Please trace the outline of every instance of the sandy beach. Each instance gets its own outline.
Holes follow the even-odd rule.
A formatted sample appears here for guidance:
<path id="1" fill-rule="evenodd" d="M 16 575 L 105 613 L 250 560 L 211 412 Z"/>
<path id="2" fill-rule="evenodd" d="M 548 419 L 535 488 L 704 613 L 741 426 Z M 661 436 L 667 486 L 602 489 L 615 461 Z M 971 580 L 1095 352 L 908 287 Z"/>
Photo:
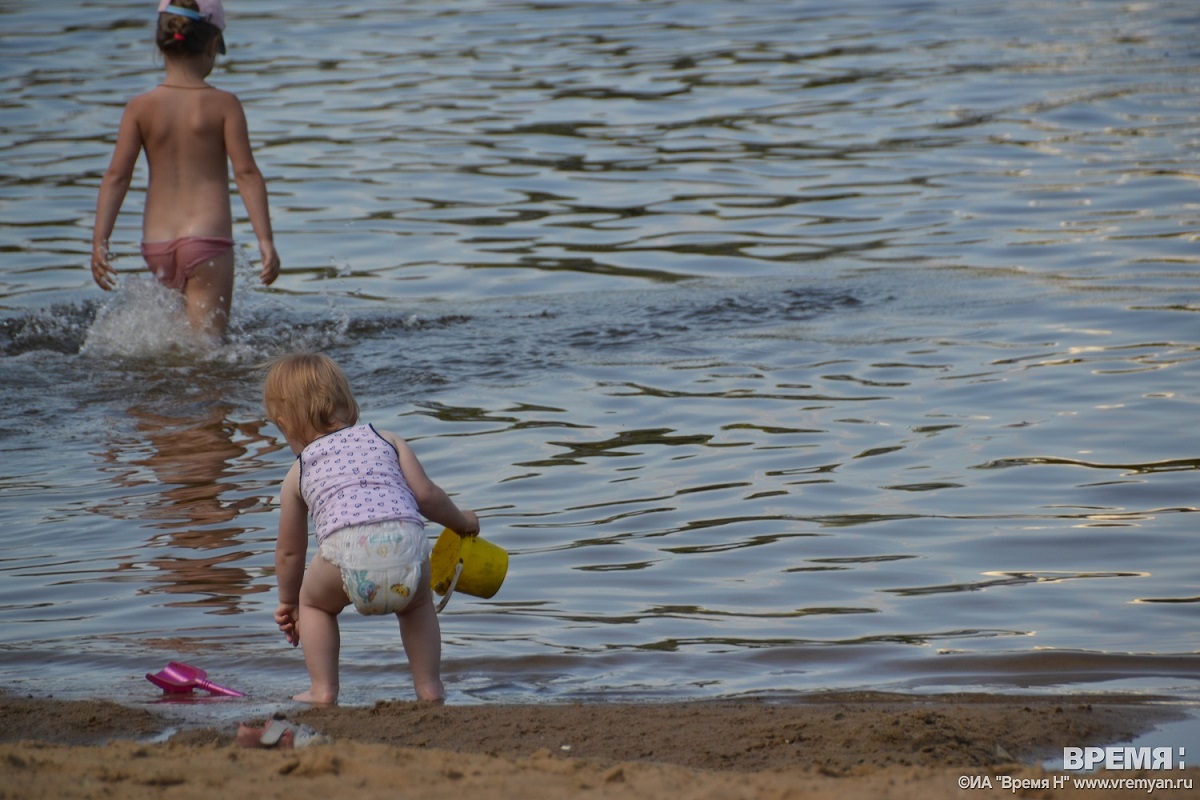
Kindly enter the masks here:
<path id="1" fill-rule="evenodd" d="M 817 695 L 779 703 L 751 700 L 677 703 L 431 706 L 384 700 L 371 707 L 310 708 L 289 716 L 334 740 L 293 751 L 244 749 L 233 742 L 236 729 L 188 728 L 170 714 L 106 702 L 0 696 L 1 798 L 188 798 L 237 797 L 305 799 L 349 794 L 359 799 L 422 795 L 491 798 L 634 797 L 643 798 L 928 798 L 969 797 L 1104 798 L 1147 796 L 1146 788 L 1078 788 L 1068 778 L 1081 775 L 1043 770 L 1041 760 L 1062 754 L 1062 746 L 1119 744 L 1179 714 L 1144 697 L 1080 696 L 1062 698 L 974 695 L 907 696 L 855 693 Z M 1200 781 L 1200 769 L 1101 773 L 1086 776 Z M 1200 797 L 1182 788 L 1158 788 L 1155 797 Z M 163 730 L 180 729 L 164 742 Z M 980 788 L 960 789 L 961 780 Z"/>

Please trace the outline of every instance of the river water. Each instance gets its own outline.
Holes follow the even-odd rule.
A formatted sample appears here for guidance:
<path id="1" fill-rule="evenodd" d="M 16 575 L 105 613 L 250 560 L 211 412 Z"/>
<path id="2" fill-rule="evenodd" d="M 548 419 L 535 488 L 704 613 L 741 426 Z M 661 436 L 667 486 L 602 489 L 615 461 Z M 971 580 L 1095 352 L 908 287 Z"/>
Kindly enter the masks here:
<path id="1" fill-rule="evenodd" d="M 259 363 L 292 348 L 322 349 L 344 364 L 368 420 L 408 438 L 433 478 L 483 519 L 484 535 L 512 555 L 506 584 L 490 601 L 456 594 L 441 617 L 450 702 L 768 697 L 827 689 L 1151 692 L 1198 698 L 1197 386 L 1200 380 L 1196 151 L 1200 128 L 1200 9 L 1191 0 L 1006 2 L 687 0 L 228 3 L 227 49 L 210 81 L 243 99 L 285 269 L 274 287 L 257 286 L 254 237 L 236 199 L 239 273 L 230 341 L 203 348 L 181 330 L 174 297 L 149 281 L 138 257 L 144 164 L 112 238 L 122 285 L 104 295 L 86 270 L 96 193 L 125 100 L 160 80 L 151 4 L 110 1 L 66 7 L 15 0 L 0 7 L 0 434 L 0 687 L 17 692 L 152 702 L 158 693 L 142 676 L 178 659 L 274 705 L 308 686 L 302 661 L 273 628 L 275 495 L 292 455 L 259 406 Z M 342 702 L 412 697 L 395 624 L 345 614 Z"/>

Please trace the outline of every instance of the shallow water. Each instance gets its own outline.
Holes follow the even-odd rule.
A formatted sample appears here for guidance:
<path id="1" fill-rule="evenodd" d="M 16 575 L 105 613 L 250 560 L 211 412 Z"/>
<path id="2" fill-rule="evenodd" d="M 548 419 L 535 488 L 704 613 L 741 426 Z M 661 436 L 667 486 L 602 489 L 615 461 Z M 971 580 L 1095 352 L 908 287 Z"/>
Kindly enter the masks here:
<path id="1" fill-rule="evenodd" d="M 271 289 L 256 286 L 252 232 L 239 220 L 239 280 L 230 342 L 202 348 L 178 328 L 173 297 L 141 275 L 138 257 L 142 172 L 112 238 L 123 285 L 104 296 L 86 269 L 95 196 L 125 99 L 159 79 L 143 3 L 103 3 L 66 25 L 61 8 L 5 3 L 0 66 L 0 458 L 0 688 L 31 693 L 153 701 L 144 673 L 182 659 L 272 705 L 305 687 L 304 665 L 273 628 L 275 493 L 292 456 L 259 407 L 257 363 L 294 347 L 325 349 L 346 366 L 368 420 L 408 437 L 433 478 L 483 518 L 484 534 L 511 552 L 508 580 L 492 601 L 455 596 L 441 618 L 451 702 L 767 696 L 827 689 L 1162 692 L 1197 699 L 1195 480 L 1200 454 L 1192 429 L 1198 373 L 1196 146 L 1199 13 L 1191 2 L 847 2 L 825 10 L 774 0 L 366 3 L 305 9 L 271 1 L 229 11 L 228 52 L 211 80 L 244 100 L 286 271 Z M 399 640 L 391 623 L 345 615 L 343 702 L 411 696 Z"/>

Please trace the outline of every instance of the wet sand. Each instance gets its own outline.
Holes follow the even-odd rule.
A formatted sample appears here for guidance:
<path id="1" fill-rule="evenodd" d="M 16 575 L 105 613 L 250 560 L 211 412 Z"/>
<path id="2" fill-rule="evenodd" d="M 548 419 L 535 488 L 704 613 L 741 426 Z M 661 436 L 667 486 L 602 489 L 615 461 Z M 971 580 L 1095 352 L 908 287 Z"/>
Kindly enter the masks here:
<path id="1" fill-rule="evenodd" d="M 333 743 L 291 751 L 241 749 L 234 743 L 235 729 L 188 728 L 166 714 L 102 701 L 68 701 L 0 695 L 0 798 L 182 798 L 247 797 L 298 800 L 348 795 L 360 799 L 418 795 L 493 798 L 634 797 L 657 798 L 746 798 L 1145 797 L 1146 790 L 1057 787 L 1040 763 L 1070 746 L 1120 743 L 1180 714 L 1145 697 L 1075 696 L 1060 699 L 967 694 L 920 696 L 851 693 L 817 695 L 784 702 L 760 701 L 614 704 L 429 706 L 389 700 L 370 707 L 306 709 L 289 717 L 333 738 Z M 1110 773 L 1114 777 L 1189 778 L 1200 788 L 1200 769 Z M 962 775 L 991 782 L 992 789 L 959 789 Z M 1155 792 L 1160 797 L 1196 797 L 1199 793 L 1176 789 Z M 181 728 L 168 741 L 149 743 L 170 727 Z M 1013 793 L 1014 780 L 1035 784 Z"/>

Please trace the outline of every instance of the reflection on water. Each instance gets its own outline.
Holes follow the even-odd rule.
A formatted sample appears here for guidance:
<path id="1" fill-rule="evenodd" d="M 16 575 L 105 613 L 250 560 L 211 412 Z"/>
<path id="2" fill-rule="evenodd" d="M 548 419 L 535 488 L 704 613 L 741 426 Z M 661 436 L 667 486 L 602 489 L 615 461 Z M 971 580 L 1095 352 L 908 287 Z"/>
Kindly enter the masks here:
<path id="1" fill-rule="evenodd" d="M 149 516 L 160 521 L 156 526 L 168 529 L 228 522 L 237 518 L 242 510 L 249 507 L 245 502 L 223 503 L 221 497 L 223 486 L 221 481 L 231 476 L 230 465 L 246 452 L 246 448 L 234 442 L 232 429 L 224 416 L 232 410 L 229 406 L 214 405 L 208 408 L 203 419 L 193 419 L 168 416 L 135 404 L 128 411 L 139 433 L 152 450 L 145 458 L 133 459 L 128 463 L 149 468 L 159 488 L 156 494 L 157 507 L 145 509 Z M 105 455 L 105 460 L 116 466 L 122 461 L 120 452 L 115 448 Z M 128 480 L 114 473 L 113 480 L 120 488 L 133 488 Z M 237 534 L 237 529 L 215 533 Z M 203 540 L 196 540 L 194 545 L 204 547 Z"/>
<path id="2" fill-rule="evenodd" d="M 177 322 L 177 298 L 148 280 L 138 258 L 137 187 L 113 237 L 121 289 L 100 298 L 86 270 L 91 214 L 123 102 L 158 79 L 144 7 L 121 0 L 71 24 L 29 1 L 4 4 L 0 201 L 0 572 L 0 686 L 142 697 L 140 675 L 180 652 L 218 661 L 259 697 L 281 699 L 297 691 L 304 667 L 271 624 L 276 491 L 292 456 L 260 411 L 257 364 L 291 348 L 328 350 L 346 366 L 368 419 L 401 432 L 448 491 L 481 513 L 485 534 L 513 555 L 504 590 L 490 601 L 456 597 L 443 616 L 447 676 L 457 699 L 730 696 L 829 688 L 1076 687 L 1089 682 L 1194 695 L 1196 582 L 1194 397 L 1200 353 L 1195 321 L 1195 4 L 897 3 L 863 0 L 817 9 L 777 0 L 322 3 L 300 17 L 276 0 L 230 14 L 229 47 L 212 80 L 244 100 L 286 271 L 272 288 L 257 286 L 248 222 L 237 220 L 238 282 L 228 343 L 196 343 Z M 380 644 L 377 624 L 348 617 L 343 632 L 347 703 L 407 694 L 398 644 Z M 94 684 L 73 685 L 82 665 Z"/>
<path id="3" fill-rule="evenodd" d="M 234 406 L 216 399 L 191 397 L 175 414 L 165 414 L 142 399 L 125 410 L 133 426 L 129 436 L 111 438 L 99 456 L 98 472 L 113 484 L 110 494 L 89 509 L 121 523 L 135 522 L 139 528 L 163 531 L 150 537 L 139 549 L 144 551 L 117 568 L 148 570 L 146 594 L 168 593 L 185 598 L 166 606 L 194 606 L 225 614 L 242 612 L 242 597 L 267 591 L 242 564 L 247 556 L 246 528 L 238 524 L 245 514 L 263 508 L 262 497 L 236 496 L 237 465 L 253 446 L 269 452 L 280 449 L 275 440 L 263 435 L 264 422 L 236 423 L 229 418 Z M 169 397 L 158 400 L 167 406 L 179 402 L 181 398 Z M 179 416 L 188 411 L 197 416 Z"/>

